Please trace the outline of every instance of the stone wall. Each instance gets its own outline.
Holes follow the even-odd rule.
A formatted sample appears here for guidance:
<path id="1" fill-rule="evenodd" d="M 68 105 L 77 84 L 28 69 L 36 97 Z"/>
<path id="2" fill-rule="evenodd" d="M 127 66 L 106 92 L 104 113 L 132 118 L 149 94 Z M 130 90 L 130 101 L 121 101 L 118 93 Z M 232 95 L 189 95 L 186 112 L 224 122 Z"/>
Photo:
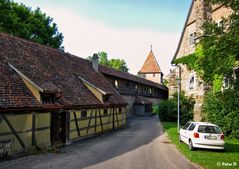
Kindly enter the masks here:
<path id="1" fill-rule="evenodd" d="M 174 93 L 177 92 L 177 87 L 178 89 L 177 84 L 175 78 L 176 78 L 178 74 L 177 75 L 177 70 L 176 68 L 172 70 L 170 70 L 170 72 L 167 76 L 168 84 L 167 86 L 169 90 L 169 98 L 171 98 Z"/>
<path id="2" fill-rule="evenodd" d="M 123 96 L 123 97 L 127 102 L 128 104 L 126 108 L 127 109 L 126 112 L 127 110 L 126 116 L 129 117 L 133 116 L 134 109 L 133 105 L 135 98 L 134 96 Z"/>
<path id="3" fill-rule="evenodd" d="M 182 77 L 181 84 L 181 90 L 184 91 L 187 96 L 194 98 L 196 103 L 195 102 L 194 109 L 194 120 L 197 121 L 201 121 L 202 115 L 201 109 L 202 109 L 203 100 L 203 96 L 205 92 L 204 87 L 203 81 L 196 75 L 194 71 L 190 70 L 189 70 L 185 67 L 187 66 L 181 65 L 181 79 Z M 189 84 L 190 79 L 193 75 L 195 79 L 194 89 L 190 89 Z"/>
<path id="4" fill-rule="evenodd" d="M 162 73 L 151 73 L 147 74 L 143 74 L 145 75 L 143 77 L 148 80 L 152 81 L 156 83 L 163 84 L 162 79 L 162 75 L 163 77 Z"/>
<path id="5" fill-rule="evenodd" d="M 129 117 L 133 116 L 134 112 L 134 106 L 133 104 L 135 100 L 135 96 L 123 96 L 125 100 L 126 100 L 128 104 L 126 108 L 127 110 L 127 114 L 126 112 L 127 117 Z M 158 98 L 146 98 L 154 104 L 158 104 L 160 103 L 160 99 Z"/>

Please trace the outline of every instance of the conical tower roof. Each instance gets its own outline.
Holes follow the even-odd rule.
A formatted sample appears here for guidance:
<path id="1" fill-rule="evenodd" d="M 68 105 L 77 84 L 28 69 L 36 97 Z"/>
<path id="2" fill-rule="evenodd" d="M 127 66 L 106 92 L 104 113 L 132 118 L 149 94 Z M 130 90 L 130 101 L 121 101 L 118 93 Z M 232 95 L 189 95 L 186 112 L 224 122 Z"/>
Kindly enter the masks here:
<path id="1" fill-rule="evenodd" d="M 161 73 L 161 70 L 155 57 L 153 53 L 152 48 L 151 50 L 141 69 L 138 73 L 146 74 L 147 73 Z"/>

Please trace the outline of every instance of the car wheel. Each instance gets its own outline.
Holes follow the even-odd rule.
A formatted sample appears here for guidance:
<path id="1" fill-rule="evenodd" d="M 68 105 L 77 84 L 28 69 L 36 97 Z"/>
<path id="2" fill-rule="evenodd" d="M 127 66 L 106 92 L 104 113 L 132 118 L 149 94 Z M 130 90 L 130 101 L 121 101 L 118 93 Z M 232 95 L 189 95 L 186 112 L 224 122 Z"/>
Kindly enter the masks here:
<path id="1" fill-rule="evenodd" d="M 190 150 L 194 150 L 193 144 L 191 140 L 189 140 L 189 148 Z"/>
<path id="2" fill-rule="evenodd" d="M 179 142 L 183 142 L 182 141 L 179 133 Z"/>

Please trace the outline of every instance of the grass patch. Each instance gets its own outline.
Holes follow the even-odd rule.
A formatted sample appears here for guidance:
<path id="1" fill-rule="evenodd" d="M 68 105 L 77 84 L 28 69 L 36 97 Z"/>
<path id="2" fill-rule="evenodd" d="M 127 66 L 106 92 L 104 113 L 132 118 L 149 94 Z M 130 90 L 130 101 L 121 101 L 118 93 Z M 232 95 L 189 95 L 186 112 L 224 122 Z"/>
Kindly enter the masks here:
<path id="1" fill-rule="evenodd" d="M 177 124 L 173 122 L 162 122 L 162 124 L 165 130 L 168 134 L 169 139 L 173 142 L 172 143 L 176 145 L 180 152 L 181 152 L 191 161 L 197 164 L 198 164 L 206 169 L 218 169 L 225 168 L 230 169 L 228 168 L 237 169 L 239 168 L 239 140 L 235 139 L 231 139 L 225 138 L 225 150 L 223 151 L 212 150 L 206 149 L 197 149 L 193 151 L 189 151 L 188 145 L 183 142 L 179 142 L 177 128 Z"/>

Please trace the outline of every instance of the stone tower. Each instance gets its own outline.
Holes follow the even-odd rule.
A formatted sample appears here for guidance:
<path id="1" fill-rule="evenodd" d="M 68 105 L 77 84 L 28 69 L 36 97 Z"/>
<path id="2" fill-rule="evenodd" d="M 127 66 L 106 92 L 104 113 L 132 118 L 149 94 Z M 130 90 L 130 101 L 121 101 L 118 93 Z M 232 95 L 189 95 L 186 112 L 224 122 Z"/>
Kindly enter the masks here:
<path id="1" fill-rule="evenodd" d="M 148 80 L 150 80 L 156 83 L 163 84 L 163 74 L 160 68 L 156 59 L 152 50 L 152 46 L 151 45 L 151 49 L 140 71 L 138 72 L 139 76 L 140 76 Z"/>

